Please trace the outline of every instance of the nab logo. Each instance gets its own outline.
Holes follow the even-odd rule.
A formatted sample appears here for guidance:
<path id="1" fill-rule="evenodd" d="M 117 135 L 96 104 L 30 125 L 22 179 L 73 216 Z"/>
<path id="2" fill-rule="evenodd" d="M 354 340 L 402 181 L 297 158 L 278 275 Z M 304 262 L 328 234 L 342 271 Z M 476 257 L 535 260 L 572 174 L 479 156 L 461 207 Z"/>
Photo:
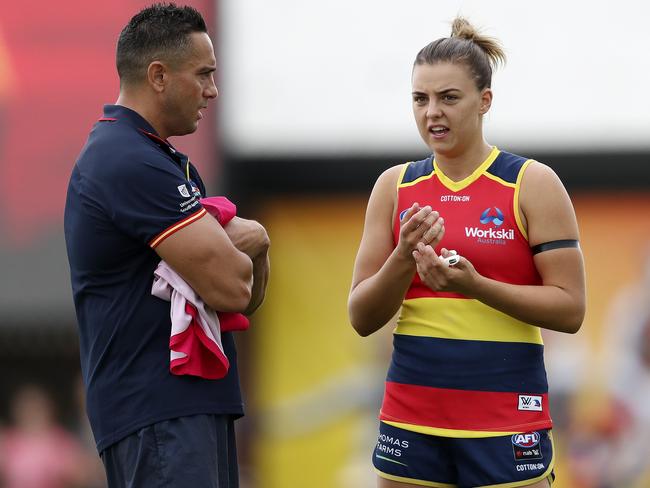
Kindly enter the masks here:
<path id="1" fill-rule="evenodd" d="M 504 216 L 501 210 L 497 207 L 489 207 L 483 211 L 480 217 L 480 221 L 483 225 L 493 222 L 497 227 L 503 224 L 504 220 Z M 492 214 L 490 213 L 493 208 L 495 212 Z"/>
<path id="2" fill-rule="evenodd" d="M 514 434 L 512 437 L 512 443 L 516 446 L 523 448 L 531 448 L 539 444 L 540 440 L 540 434 L 537 432 L 530 432 L 528 433 Z"/>
<path id="3" fill-rule="evenodd" d="M 519 395 L 518 410 L 537 411 L 542 411 L 542 397 L 540 396 L 523 395 Z"/>

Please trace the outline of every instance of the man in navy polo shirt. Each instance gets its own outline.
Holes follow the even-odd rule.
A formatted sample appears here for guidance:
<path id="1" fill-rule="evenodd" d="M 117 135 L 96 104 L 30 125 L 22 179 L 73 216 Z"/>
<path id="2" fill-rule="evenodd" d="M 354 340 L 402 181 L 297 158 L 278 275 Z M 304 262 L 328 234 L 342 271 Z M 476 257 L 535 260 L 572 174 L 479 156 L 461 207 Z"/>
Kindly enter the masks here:
<path id="1" fill-rule="evenodd" d="M 117 66 L 120 79 L 120 93 L 116 104 L 105 107 L 104 116 L 95 124 L 74 168 L 69 183 L 65 214 L 65 232 L 80 339 L 81 366 L 87 391 L 87 411 L 111 487 L 197 487 L 230 488 L 238 486 L 233 420 L 243 414 L 234 344 L 230 332 L 222 335 L 223 348 L 231 363 L 227 376 L 219 381 L 169 374 L 170 303 L 151 295 L 153 273 L 161 258 L 180 274 L 215 311 L 252 313 L 262 301 L 268 276 L 268 235 L 260 223 L 236 217 L 223 228 L 198 202 L 206 191 L 196 168 L 167 142 L 168 137 L 194 133 L 208 103 L 218 95 L 213 76 L 216 66 L 213 48 L 201 15 L 195 9 L 168 4 L 149 7 L 135 15 L 121 33 L 117 48 Z"/>

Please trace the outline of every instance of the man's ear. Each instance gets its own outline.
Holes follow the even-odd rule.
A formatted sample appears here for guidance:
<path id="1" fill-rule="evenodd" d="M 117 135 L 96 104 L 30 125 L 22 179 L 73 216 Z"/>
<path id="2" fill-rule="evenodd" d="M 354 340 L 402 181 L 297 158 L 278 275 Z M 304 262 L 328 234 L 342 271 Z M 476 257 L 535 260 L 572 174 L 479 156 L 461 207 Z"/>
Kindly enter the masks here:
<path id="1" fill-rule="evenodd" d="M 167 83 L 168 79 L 168 69 L 162 62 L 158 61 L 152 61 L 149 65 L 147 71 L 147 80 L 150 86 L 158 93 L 163 92 Z"/>
<path id="2" fill-rule="evenodd" d="M 492 101 L 493 97 L 493 93 L 490 88 L 486 88 L 481 92 L 481 97 L 480 114 L 483 115 L 488 112 L 491 106 Z"/>

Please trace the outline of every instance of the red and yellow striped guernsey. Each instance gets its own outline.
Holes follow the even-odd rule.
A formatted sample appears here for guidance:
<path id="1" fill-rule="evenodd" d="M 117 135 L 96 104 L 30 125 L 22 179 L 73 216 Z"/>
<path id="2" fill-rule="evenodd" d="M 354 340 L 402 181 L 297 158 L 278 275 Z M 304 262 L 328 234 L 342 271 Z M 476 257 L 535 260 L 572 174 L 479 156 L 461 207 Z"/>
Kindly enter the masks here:
<path id="1" fill-rule="evenodd" d="M 552 427 L 547 397 L 548 389 L 543 359 L 543 345 L 540 329 L 511 317 L 476 300 L 455 293 L 431 291 L 416 276 L 406 294 L 394 336 L 394 352 L 388 373 L 380 420 L 410 431 L 453 437 L 489 437 Z M 499 150 L 495 147 L 487 158 L 470 176 L 459 182 L 452 181 L 441 172 L 433 158 L 405 164 L 398 182 L 398 207 L 394 224 L 394 238 L 396 243 L 399 235 L 399 216 L 416 201 L 422 206 L 429 205 L 444 218 L 446 233 L 440 246 L 455 250 L 470 261 L 481 275 L 510 284 L 537 285 L 542 282 L 536 270 L 519 211 L 518 199 L 521 178 L 531 160 Z"/>

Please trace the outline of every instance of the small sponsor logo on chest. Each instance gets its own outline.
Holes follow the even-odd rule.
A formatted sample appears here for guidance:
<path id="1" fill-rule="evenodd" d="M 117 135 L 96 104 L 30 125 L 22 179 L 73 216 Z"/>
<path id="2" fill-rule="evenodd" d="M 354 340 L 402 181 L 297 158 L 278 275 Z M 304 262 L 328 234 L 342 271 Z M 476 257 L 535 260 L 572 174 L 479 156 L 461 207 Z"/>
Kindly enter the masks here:
<path id="1" fill-rule="evenodd" d="M 471 198 L 469 195 L 441 195 L 440 200 L 441 202 L 445 202 L 460 203 L 469 202 Z"/>

